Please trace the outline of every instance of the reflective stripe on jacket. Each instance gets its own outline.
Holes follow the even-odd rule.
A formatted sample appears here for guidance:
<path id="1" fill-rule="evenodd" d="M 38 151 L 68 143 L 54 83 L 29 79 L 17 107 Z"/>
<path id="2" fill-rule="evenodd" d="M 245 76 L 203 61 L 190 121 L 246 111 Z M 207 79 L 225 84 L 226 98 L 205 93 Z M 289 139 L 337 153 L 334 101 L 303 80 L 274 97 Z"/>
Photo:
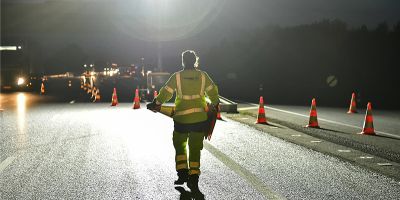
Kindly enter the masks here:
<path id="1" fill-rule="evenodd" d="M 176 108 L 175 112 L 174 121 L 181 123 L 195 123 L 207 120 L 206 107 L 206 102 L 205 97 L 208 96 L 212 103 L 215 104 L 219 103 L 218 88 L 206 73 L 202 71 L 194 69 L 185 69 L 187 70 L 182 70 L 173 74 L 167 82 L 164 87 L 161 88 L 158 95 L 156 99 L 158 102 L 163 103 L 167 101 L 172 98 L 174 92 L 176 93 L 175 104 Z"/>

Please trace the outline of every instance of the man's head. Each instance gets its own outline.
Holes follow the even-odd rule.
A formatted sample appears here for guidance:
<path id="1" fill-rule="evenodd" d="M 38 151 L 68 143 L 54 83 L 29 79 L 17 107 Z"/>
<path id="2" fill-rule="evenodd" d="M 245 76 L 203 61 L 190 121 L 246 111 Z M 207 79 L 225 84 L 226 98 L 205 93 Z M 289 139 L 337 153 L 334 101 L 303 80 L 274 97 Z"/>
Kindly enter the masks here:
<path id="1" fill-rule="evenodd" d="M 187 50 L 182 53 L 182 66 L 187 69 L 196 68 L 197 68 L 198 64 L 198 58 L 196 54 L 193 50 Z"/>

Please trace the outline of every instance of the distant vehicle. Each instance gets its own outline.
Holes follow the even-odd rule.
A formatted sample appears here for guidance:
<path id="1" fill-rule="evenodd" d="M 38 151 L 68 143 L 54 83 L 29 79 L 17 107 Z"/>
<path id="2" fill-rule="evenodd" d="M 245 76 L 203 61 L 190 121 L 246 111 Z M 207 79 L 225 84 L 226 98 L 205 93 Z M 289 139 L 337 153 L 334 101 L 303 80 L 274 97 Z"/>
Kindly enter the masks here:
<path id="1" fill-rule="evenodd" d="M 31 89 L 32 85 L 31 79 L 29 75 L 22 70 L 18 69 L 8 68 L 2 68 L 1 71 L 0 87 L 2 92 L 5 91 L 26 91 Z"/>
<path id="2" fill-rule="evenodd" d="M 158 92 L 164 85 L 166 83 L 170 76 L 170 73 L 166 72 L 151 72 L 147 73 L 147 100 L 152 101 L 153 99 L 154 90 Z"/>

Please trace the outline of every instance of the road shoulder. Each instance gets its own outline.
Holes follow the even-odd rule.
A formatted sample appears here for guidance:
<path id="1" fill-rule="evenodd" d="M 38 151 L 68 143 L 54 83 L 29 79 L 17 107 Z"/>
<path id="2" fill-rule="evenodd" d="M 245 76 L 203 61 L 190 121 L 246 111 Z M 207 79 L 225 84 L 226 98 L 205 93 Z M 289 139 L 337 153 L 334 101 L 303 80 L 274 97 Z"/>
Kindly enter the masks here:
<path id="1" fill-rule="evenodd" d="M 224 114 L 223 116 L 255 128 L 273 136 L 295 144 L 300 145 L 313 150 L 336 157 L 354 164 L 358 165 L 400 181 L 400 164 L 396 162 L 387 159 L 345 146 L 338 144 L 297 131 L 281 124 L 269 122 L 271 125 L 255 124 L 256 119 L 254 116 L 247 114 L 241 113 L 239 114 Z"/>

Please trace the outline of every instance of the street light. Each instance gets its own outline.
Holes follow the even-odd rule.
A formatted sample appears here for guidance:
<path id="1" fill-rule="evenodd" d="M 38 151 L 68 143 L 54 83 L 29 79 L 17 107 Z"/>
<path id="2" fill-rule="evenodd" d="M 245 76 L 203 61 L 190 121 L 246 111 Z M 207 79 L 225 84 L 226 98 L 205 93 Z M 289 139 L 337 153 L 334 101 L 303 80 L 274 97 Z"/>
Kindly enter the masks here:
<path id="1" fill-rule="evenodd" d="M 87 65 L 86 64 L 83 65 L 86 69 Z"/>

